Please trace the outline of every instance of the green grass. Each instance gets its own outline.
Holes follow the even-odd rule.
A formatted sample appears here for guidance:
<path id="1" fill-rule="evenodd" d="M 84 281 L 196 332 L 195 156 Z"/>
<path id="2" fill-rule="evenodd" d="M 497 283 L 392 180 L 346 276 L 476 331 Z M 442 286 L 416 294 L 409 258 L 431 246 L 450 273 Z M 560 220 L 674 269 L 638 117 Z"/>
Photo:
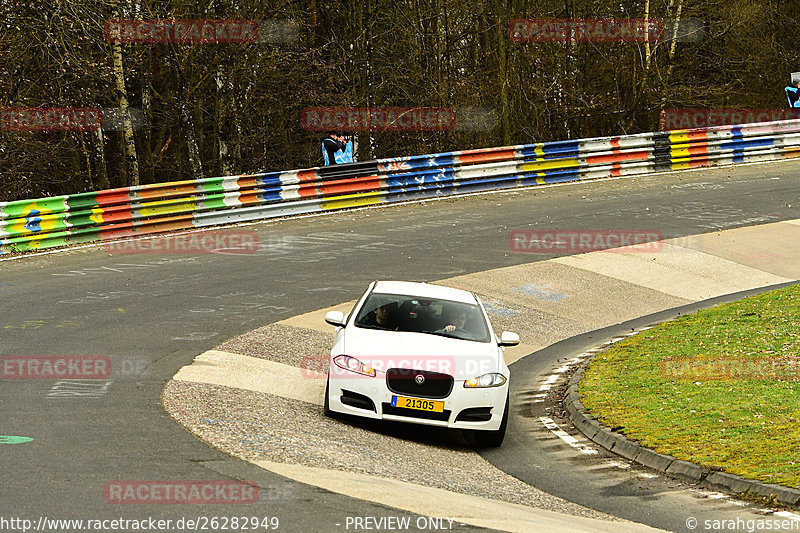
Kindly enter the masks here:
<path id="1" fill-rule="evenodd" d="M 681 317 L 620 342 L 596 357 L 589 365 L 580 384 L 580 395 L 589 412 L 606 425 L 661 453 L 748 478 L 800 488 L 800 284 Z"/>

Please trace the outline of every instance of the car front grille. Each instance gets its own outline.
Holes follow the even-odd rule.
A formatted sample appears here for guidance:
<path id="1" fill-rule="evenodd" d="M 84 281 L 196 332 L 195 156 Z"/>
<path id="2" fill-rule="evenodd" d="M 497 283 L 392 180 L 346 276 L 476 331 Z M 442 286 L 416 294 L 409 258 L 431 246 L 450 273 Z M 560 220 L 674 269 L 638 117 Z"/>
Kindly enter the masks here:
<path id="1" fill-rule="evenodd" d="M 407 369 L 392 368 L 386 371 L 386 379 L 388 388 L 395 393 L 417 397 L 438 399 L 447 397 L 451 392 L 453 387 L 454 381 L 453 377 L 447 374 L 430 371 Z"/>

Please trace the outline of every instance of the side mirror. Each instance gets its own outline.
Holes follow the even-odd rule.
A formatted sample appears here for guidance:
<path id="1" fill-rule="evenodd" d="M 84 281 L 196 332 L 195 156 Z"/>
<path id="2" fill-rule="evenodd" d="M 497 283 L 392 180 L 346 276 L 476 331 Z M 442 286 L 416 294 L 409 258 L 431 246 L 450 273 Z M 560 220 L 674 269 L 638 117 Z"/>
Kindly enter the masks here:
<path id="1" fill-rule="evenodd" d="M 325 322 L 331 325 L 339 327 L 343 327 L 345 323 L 345 319 L 344 314 L 340 311 L 328 311 L 325 316 Z"/>
<path id="2" fill-rule="evenodd" d="M 498 343 L 499 346 L 514 346 L 520 344 L 520 339 L 518 334 L 511 332 L 507 331 L 503 331 L 501 334 L 500 339 Z"/>

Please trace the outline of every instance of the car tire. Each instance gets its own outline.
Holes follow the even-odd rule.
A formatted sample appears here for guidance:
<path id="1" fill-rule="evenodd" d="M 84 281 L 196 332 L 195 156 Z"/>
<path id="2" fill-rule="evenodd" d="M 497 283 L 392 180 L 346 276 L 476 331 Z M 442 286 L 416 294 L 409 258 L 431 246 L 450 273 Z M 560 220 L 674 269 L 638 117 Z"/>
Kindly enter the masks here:
<path id="1" fill-rule="evenodd" d="M 324 415 L 329 418 L 336 419 L 338 418 L 338 414 L 330 409 L 329 394 L 329 381 L 330 377 L 328 373 L 328 377 L 326 381 L 326 386 L 324 395 L 323 410 Z"/>
<path id="2" fill-rule="evenodd" d="M 497 430 L 483 431 L 475 430 L 471 431 L 470 439 L 475 447 L 480 448 L 492 448 L 499 447 L 502 443 L 504 439 L 506 431 L 509 413 L 509 399 L 507 395 L 504 412 L 500 426 Z"/>

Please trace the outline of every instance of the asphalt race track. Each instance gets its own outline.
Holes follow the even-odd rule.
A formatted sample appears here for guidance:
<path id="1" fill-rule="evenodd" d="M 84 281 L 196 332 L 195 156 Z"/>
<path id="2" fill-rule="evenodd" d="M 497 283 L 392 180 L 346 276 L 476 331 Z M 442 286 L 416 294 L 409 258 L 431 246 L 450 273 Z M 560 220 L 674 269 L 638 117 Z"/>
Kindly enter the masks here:
<path id="1" fill-rule="evenodd" d="M 264 504 L 257 507 L 260 517 L 278 516 L 282 531 L 344 531 L 347 516 L 406 516 L 398 511 L 293 482 L 215 451 L 188 434 L 162 411 L 159 398 L 165 382 L 196 355 L 236 335 L 285 318 L 357 298 L 373 279 L 433 280 L 553 257 L 510 252 L 507 235 L 513 229 L 598 228 L 656 229 L 668 238 L 800 217 L 800 162 L 786 162 L 569 185 L 442 200 L 395 207 L 363 210 L 239 227 L 243 231 L 256 231 L 261 248 L 254 254 L 211 253 L 196 255 L 156 252 L 112 256 L 101 246 L 0 262 L 2 309 L 0 354 L 7 356 L 100 355 L 110 357 L 115 372 L 109 379 L 80 384 L 38 380 L 3 380 L 0 389 L 0 434 L 33 437 L 28 444 L 1 444 L 0 516 L 32 519 L 101 518 L 168 518 L 242 515 L 242 505 L 114 505 L 104 502 L 103 487 L 112 480 L 245 479 L 259 484 Z M 520 478 L 573 501 L 655 527 L 678 528 L 674 516 L 686 510 L 663 508 L 660 515 L 643 511 L 657 489 L 644 487 L 624 494 L 615 475 L 604 481 L 596 473 L 580 494 L 573 483 L 555 484 L 556 471 L 540 477 L 520 472 Z M 519 453 L 517 445 L 486 454 L 496 465 L 503 465 L 503 453 Z M 559 468 L 584 468 L 580 463 L 559 459 Z"/>

